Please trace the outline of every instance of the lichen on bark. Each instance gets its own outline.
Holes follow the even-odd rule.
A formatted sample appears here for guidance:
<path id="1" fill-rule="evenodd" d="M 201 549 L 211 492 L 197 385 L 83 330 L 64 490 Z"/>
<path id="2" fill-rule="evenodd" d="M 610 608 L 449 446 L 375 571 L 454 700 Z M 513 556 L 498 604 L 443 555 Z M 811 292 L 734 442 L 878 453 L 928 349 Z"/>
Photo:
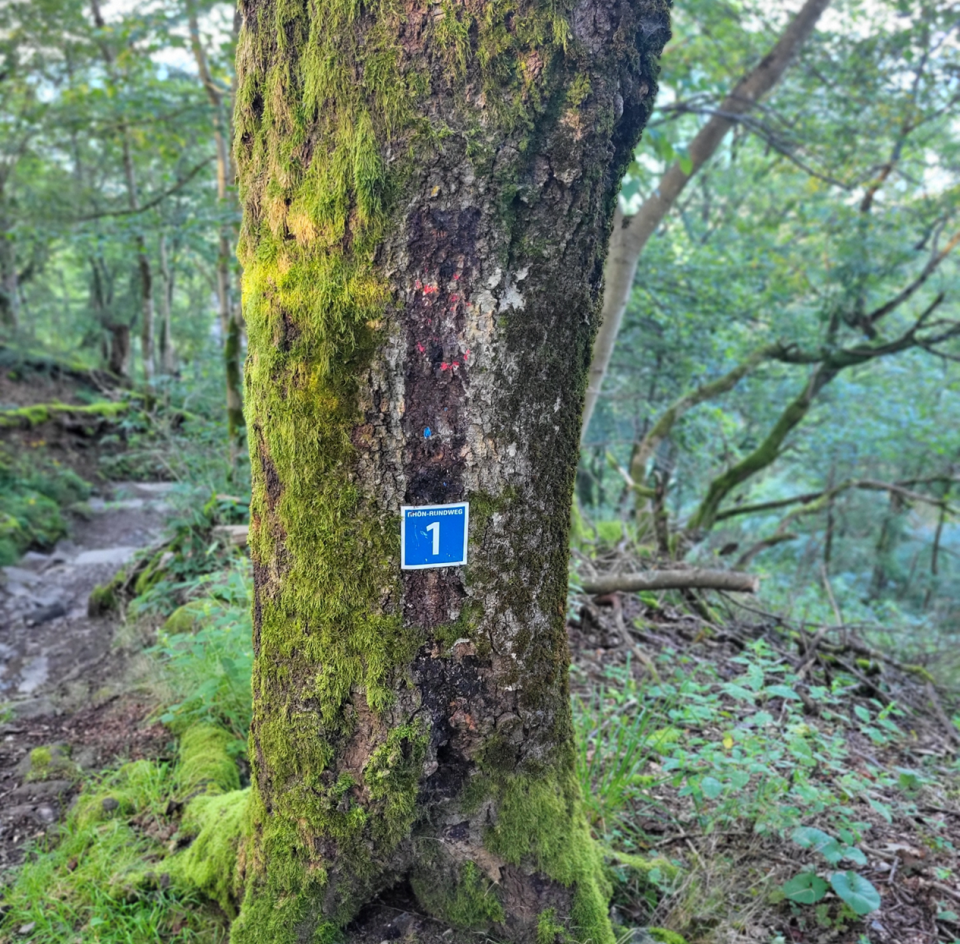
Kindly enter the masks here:
<path id="1" fill-rule="evenodd" d="M 235 944 L 331 941 L 380 892 L 409 883 L 422 908 L 459 928 L 488 928 L 504 940 L 537 941 L 552 926 L 577 941 L 611 942 L 602 859 L 588 833 L 574 773 L 564 621 L 569 514 L 584 386 L 599 297 L 602 257 L 618 182 L 652 104 L 659 51 L 667 34 L 665 0 L 444 3 L 435 7 L 393 1 L 242 0 L 235 141 L 244 213 L 240 244 L 249 350 L 245 385 L 254 480 L 250 540 L 255 571 L 253 781 L 243 862 L 244 901 L 231 935 Z M 399 568 L 399 506 L 464 500 L 473 502 L 468 567 L 402 573 Z"/>

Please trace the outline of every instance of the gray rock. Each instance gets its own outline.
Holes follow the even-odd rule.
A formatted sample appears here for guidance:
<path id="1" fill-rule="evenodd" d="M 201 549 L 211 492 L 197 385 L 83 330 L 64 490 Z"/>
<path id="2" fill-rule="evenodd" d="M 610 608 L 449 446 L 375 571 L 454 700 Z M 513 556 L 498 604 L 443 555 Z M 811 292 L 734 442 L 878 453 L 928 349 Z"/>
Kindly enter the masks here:
<path id="1" fill-rule="evenodd" d="M 36 927 L 36 922 L 30 922 L 19 927 L 18 932 L 21 936 L 25 936 L 31 934 Z"/>
<path id="2" fill-rule="evenodd" d="M 138 549 L 134 547 L 117 547 L 105 549 L 84 551 L 78 555 L 74 561 L 74 565 L 81 566 L 106 564 L 121 566 L 132 560 L 134 555 Z"/>
<path id="3" fill-rule="evenodd" d="M 87 769 L 92 769 L 99 766 L 98 759 L 98 753 L 95 747 L 83 747 L 75 752 L 73 758 L 76 763 L 80 768 Z"/>
<path id="4" fill-rule="evenodd" d="M 72 789 L 74 782 L 67 780 L 51 780 L 26 783 L 12 790 L 12 795 L 16 797 L 29 797 L 44 798 L 59 797 Z"/>
<path id="5" fill-rule="evenodd" d="M 35 584 L 40 580 L 40 576 L 35 572 L 22 568 L 14 566 L 7 566 L 0 569 L 6 577 L 8 584 L 13 583 L 17 583 L 27 586 L 31 586 Z"/>
<path id="6" fill-rule="evenodd" d="M 112 797 L 105 797 L 101 803 L 102 809 L 106 812 L 111 812 L 117 809 L 120 805 L 118 800 Z"/>
<path id="7" fill-rule="evenodd" d="M 34 698 L 10 702 L 8 706 L 12 712 L 14 719 L 23 720 L 34 719 L 46 715 L 57 714 L 58 710 L 52 699 L 48 696 L 39 696 Z"/>
<path id="8" fill-rule="evenodd" d="M 65 616 L 68 613 L 62 603 L 58 602 L 53 604 L 28 613 L 25 621 L 28 626 L 36 626 Z"/>

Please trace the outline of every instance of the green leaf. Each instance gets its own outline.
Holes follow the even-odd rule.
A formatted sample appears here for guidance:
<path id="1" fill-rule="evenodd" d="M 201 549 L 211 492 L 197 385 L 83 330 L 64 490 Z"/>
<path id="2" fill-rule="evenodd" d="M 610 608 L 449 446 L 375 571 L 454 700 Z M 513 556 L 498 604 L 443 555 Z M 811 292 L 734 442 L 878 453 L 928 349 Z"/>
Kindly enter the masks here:
<path id="1" fill-rule="evenodd" d="M 713 777 L 707 776 L 701 782 L 701 788 L 704 795 L 710 799 L 715 799 L 721 795 L 723 791 L 723 785 L 720 781 Z"/>
<path id="2" fill-rule="evenodd" d="M 871 719 L 871 715 L 869 711 L 860 705 L 856 705 L 854 708 L 855 714 L 863 721 L 868 723 Z"/>
<path id="3" fill-rule="evenodd" d="M 812 905 L 821 900 L 827 892 L 829 886 L 823 879 L 811 872 L 803 872 L 788 881 L 782 886 L 782 890 L 787 899 L 802 904 Z"/>
<path id="4" fill-rule="evenodd" d="M 773 685 L 765 689 L 765 693 L 770 697 L 777 697 L 794 700 L 800 700 L 800 696 L 792 689 L 785 685 Z"/>
<path id="5" fill-rule="evenodd" d="M 791 837 L 797 844 L 814 852 L 819 852 L 831 864 L 837 864 L 843 857 L 842 848 L 837 840 L 823 831 L 813 827 L 798 827 L 793 833 Z"/>
<path id="6" fill-rule="evenodd" d="M 866 915 L 878 909 L 881 903 L 880 892 L 866 879 L 854 871 L 834 872 L 830 879 L 830 883 L 837 895 L 857 914 L 861 916 Z"/>
<path id="7" fill-rule="evenodd" d="M 841 848 L 842 857 L 861 866 L 867 866 L 867 858 L 863 851 L 856 847 L 847 845 Z"/>

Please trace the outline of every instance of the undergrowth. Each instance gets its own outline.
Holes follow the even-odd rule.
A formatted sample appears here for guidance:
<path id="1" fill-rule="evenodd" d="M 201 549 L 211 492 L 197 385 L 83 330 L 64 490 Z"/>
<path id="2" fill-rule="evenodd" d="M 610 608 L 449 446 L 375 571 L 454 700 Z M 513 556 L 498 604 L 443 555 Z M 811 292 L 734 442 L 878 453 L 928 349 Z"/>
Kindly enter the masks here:
<path id="1" fill-rule="evenodd" d="M 141 944 L 158 940 L 174 944 L 221 944 L 227 940 L 226 922 L 218 909 L 197 897 L 160 888 L 133 891 L 131 881 L 148 863 L 160 860 L 167 852 L 167 843 L 176 829 L 167 812 L 176 787 L 175 773 L 169 765 L 142 760 L 130 763 L 88 785 L 62 827 L 36 846 L 4 894 L 4 911 L 0 921 L 0 943 L 27 940 L 37 944 Z"/>
<path id="2" fill-rule="evenodd" d="M 159 719 L 176 731 L 199 722 L 219 724 L 235 734 L 239 751 L 244 750 L 251 717 L 251 675 L 253 663 L 251 613 L 252 582 L 247 562 L 238 561 L 229 570 L 194 581 L 190 590 L 192 600 L 175 613 L 160 631 L 156 643 L 148 652 L 152 659 L 154 685 L 158 685 L 167 705 Z"/>
<path id="3" fill-rule="evenodd" d="M 75 473 L 54 460 L 44 458 L 39 454 L 14 456 L 8 449 L 0 447 L 0 566 L 14 564 L 25 551 L 33 549 L 43 551 L 51 549 L 59 539 L 67 535 L 67 522 L 62 510 L 83 502 L 90 496 L 91 487 Z"/>

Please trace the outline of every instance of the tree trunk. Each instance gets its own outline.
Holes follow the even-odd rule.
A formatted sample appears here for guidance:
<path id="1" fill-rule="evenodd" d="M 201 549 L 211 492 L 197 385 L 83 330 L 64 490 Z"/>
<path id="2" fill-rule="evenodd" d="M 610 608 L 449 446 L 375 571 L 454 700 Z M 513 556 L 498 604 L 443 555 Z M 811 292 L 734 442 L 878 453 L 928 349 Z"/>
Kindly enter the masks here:
<path id="1" fill-rule="evenodd" d="M 220 321 L 224 339 L 224 359 L 228 436 L 234 455 L 245 424 L 243 409 L 241 357 L 242 353 L 240 313 L 232 298 L 232 250 L 235 234 L 229 221 L 220 225 L 217 267 L 217 291 Z M 230 157 L 229 136 L 229 125 L 224 116 L 224 92 L 213 78 L 201 39 L 196 7 L 194 0 L 188 0 L 187 7 L 191 45 L 200 78 L 214 112 L 214 137 L 217 159 L 217 188 L 221 214 L 226 214 L 231 195 L 229 184 L 234 178 L 234 171 Z"/>
<path id="2" fill-rule="evenodd" d="M 690 180 L 713 155 L 728 132 L 742 115 L 746 113 L 777 84 L 797 52 L 812 33 L 820 17 L 829 5 L 830 0 L 807 0 L 768 55 L 740 81 L 690 143 L 688 153 L 692 165 L 687 172 L 677 163 L 671 166 L 636 214 L 629 217 L 619 216 L 612 234 L 607 264 L 601 325 L 595 342 L 584 411 L 582 435 L 585 435 L 597 401 L 631 292 L 639 258 L 647 242 L 662 222 Z"/>
<path id="3" fill-rule="evenodd" d="M 174 282 L 174 274 L 170 264 L 166 237 L 162 234 L 159 241 L 159 256 L 161 275 L 163 283 L 161 295 L 161 312 L 162 316 L 159 339 L 159 360 L 161 373 L 169 378 L 176 373 L 176 351 L 172 334 L 172 317 Z"/>
<path id="4" fill-rule="evenodd" d="M 569 520 L 584 388 L 597 321 L 603 257 L 619 181 L 653 102 L 658 55 L 669 31 L 664 0 L 635 0 L 615 6 L 581 0 L 568 19 L 543 0 L 522 4 L 507 18 L 494 6 L 367 7 L 288 0 L 241 0 L 244 24 L 238 50 L 237 157 L 244 214 L 240 243 L 249 349 L 246 388 L 253 477 L 250 542 L 254 565 L 253 796 L 243 863 L 245 892 L 233 944 L 326 941 L 389 889 L 408 889 L 423 910 L 459 931 L 444 940 L 474 940 L 477 928 L 506 941 L 574 940 L 613 944 L 603 866 L 582 812 L 568 695 L 565 611 Z M 400 506 L 470 501 L 469 563 L 463 568 L 400 571 Z"/>
<path id="5" fill-rule="evenodd" d="M 108 369 L 114 375 L 121 378 L 127 376 L 130 350 L 130 328 L 127 324 L 112 323 L 106 325 L 109 334 Z"/>
<path id="6" fill-rule="evenodd" d="M 154 376 L 153 347 L 154 308 L 152 268 L 143 233 L 139 232 L 134 239 L 137 255 L 137 265 L 140 278 L 141 328 L 141 352 L 145 383 L 151 384 Z M 118 125 L 121 138 L 124 171 L 129 209 L 134 213 L 140 212 L 139 196 L 129 130 L 126 122 L 122 121 Z M 117 82 L 114 54 L 107 41 L 103 39 L 99 44 L 102 57 L 112 84 Z M 90 0 L 94 23 L 98 30 L 105 30 L 105 21 L 102 15 L 99 0 Z"/>

